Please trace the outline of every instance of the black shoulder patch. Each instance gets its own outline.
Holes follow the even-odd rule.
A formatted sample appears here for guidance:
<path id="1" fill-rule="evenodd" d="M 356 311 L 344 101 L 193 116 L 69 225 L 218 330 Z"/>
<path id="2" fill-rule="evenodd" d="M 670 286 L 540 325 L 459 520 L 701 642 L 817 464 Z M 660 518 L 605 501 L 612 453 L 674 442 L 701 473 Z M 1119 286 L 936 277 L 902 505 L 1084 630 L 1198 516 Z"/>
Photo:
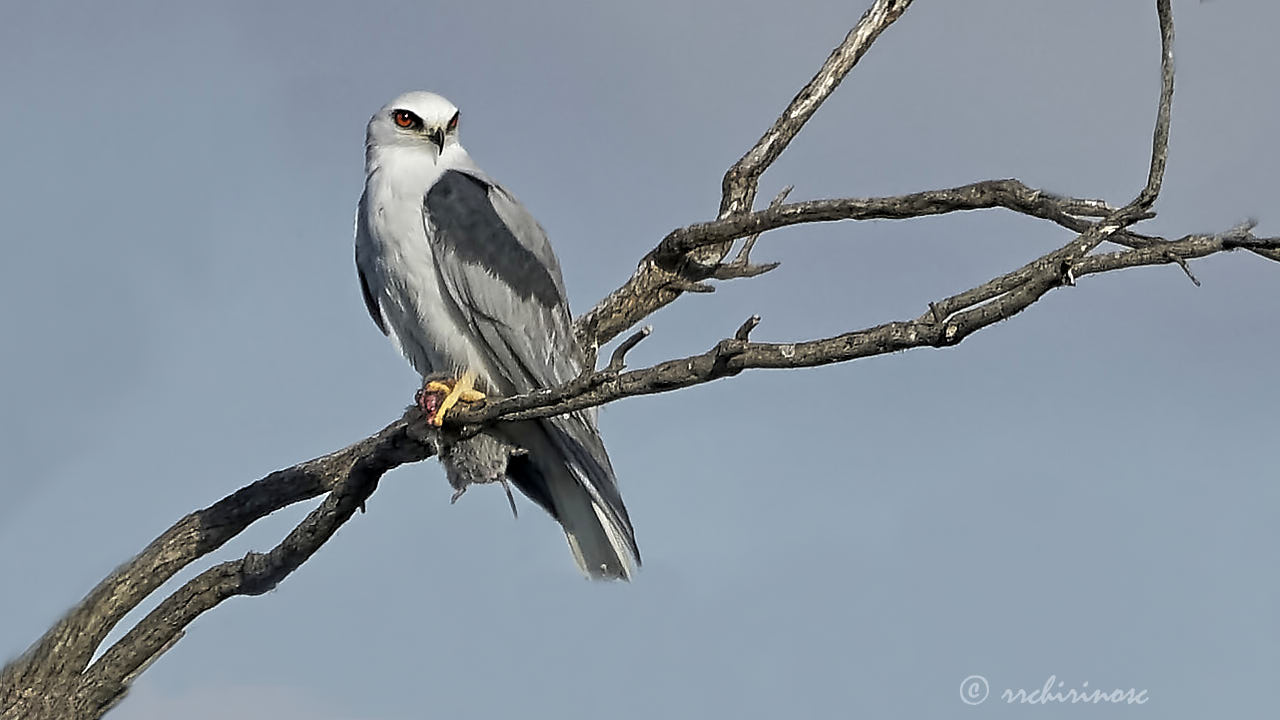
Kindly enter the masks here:
<path id="1" fill-rule="evenodd" d="M 489 187 L 480 180 L 459 171 L 451 170 L 445 172 L 426 193 L 425 203 L 436 241 L 453 252 L 463 261 L 485 268 L 523 297 L 533 299 L 546 306 L 553 307 L 561 302 L 560 293 L 549 271 L 516 237 L 495 211 L 489 197 Z"/>

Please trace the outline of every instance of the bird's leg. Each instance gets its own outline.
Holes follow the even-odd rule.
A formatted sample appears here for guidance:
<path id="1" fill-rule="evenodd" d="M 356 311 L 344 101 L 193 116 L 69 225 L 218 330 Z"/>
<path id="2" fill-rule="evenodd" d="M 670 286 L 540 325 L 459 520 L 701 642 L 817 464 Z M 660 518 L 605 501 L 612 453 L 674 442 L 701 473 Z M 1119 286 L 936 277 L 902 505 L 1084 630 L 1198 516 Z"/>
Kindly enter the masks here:
<path id="1" fill-rule="evenodd" d="M 438 427 L 442 425 L 445 414 L 460 401 L 471 403 L 478 402 L 485 399 L 485 395 L 473 388 L 477 375 L 474 371 L 467 370 L 451 384 L 439 381 L 428 381 L 420 393 L 423 398 L 431 393 L 445 393 L 434 413 L 429 416 L 429 423 Z"/>

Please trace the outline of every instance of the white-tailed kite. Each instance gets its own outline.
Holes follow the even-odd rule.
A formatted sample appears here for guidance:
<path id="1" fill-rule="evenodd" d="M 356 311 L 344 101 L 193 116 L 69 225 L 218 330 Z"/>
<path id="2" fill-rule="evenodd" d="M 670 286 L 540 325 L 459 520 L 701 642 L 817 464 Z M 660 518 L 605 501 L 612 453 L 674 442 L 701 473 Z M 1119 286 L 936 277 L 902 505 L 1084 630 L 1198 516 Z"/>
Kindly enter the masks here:
<path id="1" fill-rule="evenodd" d="M 459 110 L 441 95 L 410 91 L 376 112 L 367 125 L 365 188 L 358 207 L 355 256 L 362 293 L 373 320 L 425 379 L 420 398 L 437 426 L 454 403 L 481 400 L 484 392 L 507 397 L 561 384 L 578 376 L 585 360 L 574 336 L 559 265 L 542 228 L 510 193 L 481 172 L 458 141 Z M 505 474 L 523 493 L 560 521 L 579 566 L 591 578 L 627 579 L 640 559 L 634 534 L 591 409 L 548 419 L 496 424 L 491 437 L 453 455 L 444 454 L 451 484 L 461 492 L 471 482 L 491 482 Z"/>

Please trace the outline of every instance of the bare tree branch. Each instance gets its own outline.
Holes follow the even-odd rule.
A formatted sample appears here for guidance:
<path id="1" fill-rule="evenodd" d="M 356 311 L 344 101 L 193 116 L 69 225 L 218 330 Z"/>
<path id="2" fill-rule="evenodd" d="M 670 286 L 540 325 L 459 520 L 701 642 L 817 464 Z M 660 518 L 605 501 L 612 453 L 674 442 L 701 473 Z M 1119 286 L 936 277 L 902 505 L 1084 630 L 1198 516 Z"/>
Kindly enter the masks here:
<path id="1" fill-rule="evenodd" d="M 1156 0 L 1161 40 L 1161 86 L 1147 180 L 1133 200 L 1118 209 L 1104 201 L 1063 197 L 1030 188 L 1016 179 L 993 180 L 893 197 L 826 199 L 785 204 L 788 187 L 765 210 L 751 211 L 760 178 L 882 32 L 905 12 L 910 0 L 877 0 L 762 138 L 725 175 L 718 219 L 673 230 L 643 259 L 634 275 L 577 322 L 576 331 L 593 359 L 597 349 L 685 292 L 709 292 L 708 280 L 750 277 L 772 270 L 777 263 L 752 264 L 750 255 L 761 233 L 793 225 L 843 220 L 902 219 L 999 207 L 1053 223 L 1074 233 L 1070 242 L 986 283 L 928 304 L 923 315 L 824 338 L 787 343 L 754 342 L 749 338 L 761 319 L 756 315 L 702 353 L 626 372 L 626 354 L 651 333 L 647 326 L 620 343 L 603 370 L 590 369 L 565 385 L 453 410 L 445 421 L 450 431 L 464 437 L 493 422 L 546 417 L 638 395 L 668 392 L 738 374 L 747 369 L 784 369 L 825 365 L 915 348 L 953 346 L 978 330 L 1022 312 L 1048 292 L 1086 276 L 1146 265 L 1176 264 L 1198 285 L 1187 261 L 1240 248 L 1280 261 L 1280 238 L 1257 238 L 1250 223 L 1223 233 L 1168 240 L 1131 231 L 1133 224 L 1152 217 L 1166 168 L 1173 90 L 1173 27 L 1169 0 Z M 307 560 L 366 502 L 387 470 L 437 454 L 441 439 L 415 406 L 382 431 L 337 452 L 274 473 L 181 520 L 100 583 L 21 657 L 0 670 L 0 717 L 6 719 L 96 718 L 120 701 L 133 679 L 182 637 L 187 624 L 231 596 L 266 593 Z M 279 509 L 323 495 L 321 503 L 272 550 L 213 565 L 173 592 L 90 665 L 110 630 L 182 568 L 214 551 L 256 521 Z M 747 239 L 733 261 L 723 262 L 735 241 Z M 1095 253 L 1102 242 L 1116 243 L 1119 251 Z"/>
<path id="2" fill-rule="evenodd" d="M 750 255 L 762 232 L 756 232 L 746 238 L 738 254 L 732 262 L 720 264 L 712 273 L 713 279 L 724 280 L 754 277 L 765 273 L 777 268 L 781 264 L 776 262 L 760 264 L 753 264 L 750 260 Z M 795 187 L 788 185 L 779 192 L 769 206 L 769 210 L 776 210 Z"/>
<path id="3" fill-rule="evenodd" d="M 82 716 L 97 717 L 123 694 L 127 680 L 169 648 L 190 620 L 230 596 L 265 593 L 317 550 L 376 487 L 380 475 L 401 464 L 425 459 L 435 453 L 434 436 L 425 434 L 425 426 L 413 426 L 415 409 L 374 435 L 336 452 L 271 474 L 204 509 L 189 514 L 158 537 L 137 556 L 108 576 L 23 656 L 0 671 L 0 718 L 82 717 L 72 711 L 100 706 L 101 712 Z M 251 524 L 277 510 L 328 492 L 329 498 L 272 551 L 213 567 L 179 589 L 114 645 L 85 673 L 88 662 L 113 626 L 182 568 L 222 546 Z M 62 694 L 42 690 L 54 686 L 64 687 Z M 70 689 L 65 688 L 68 677 L 75 680 Z"/>
<path id="4" fill-rule="evenodd" d="M 771 127 L 744 156 L 727 171 L 722 182 L 722 196 L 719 217 L 723 218 L 750 210 L 753 204 L 759 178 L 776 160 L 882 33 L 905 12 L 912 0 L 876 0 L 847 35 L 843 42 L 834 49 L 817 73 L 796 96 Z M 694 259 L 705 263 L 703 258 Z"/>
<path id="5" fill-rule="evenodd" d="M 633 396 L 668 392 L 738 374 L 741 370 L 758 368 L 785 369 L 820 366 L 922 347 L 952 347 L 975 331 L 1021 312 L 1050 290 L 1064 285 L 1065 266 L 1046 265 L 1040 272 L 1001 292 L 985 291 L 979 294 L 999 297 L 991 302 L 971 303 L 964 312 L 942 314 L 929 311 L 917 319 L 892 322 L 823 339 L 791 343 L 747 342 L 744 337 L 756 323 L 749 320 L 733 338 L 721 340 L 707 352 L 620 374 L 607 370 L 587 375 L 560 387 L 496 401 L 481 408 L 450 415 L 452 421 L 477 424 L 498 420 L 521 420 L 552 416 Z M 1181 264 L 1187 260 L 1238 249 L 1280 250 L 1280 237 L 1256 238 L 1247 227 L 1215 235 L 1191 235 L 1174 241 L 1158 240 L 1152 246 L 1089 256 L 1076 263 L 1073 272 L 1078 277 L 1148 265 Z M 999 277 L 991 282 L 1004 287 Z"/>
<path id="6" fill-rule="evenodd" d="M 722 184 L 722 198 L 718 216 L 721 220 L 750 210 L 754 201 L 759 178 L 780 155 L 822 104 L 869 49 L 882 32 L 900 17 L 911 4 L 911 0 L 876 0 L 842 42 L 834 49 L 819 70 L 751 149 L 726 172 Z M 647 256 L 630 279 L 579 320 L 575 329 L 584 347 L 597 347 L 606 343 L 657 310 L 672 302 L 691 287 L 704 292 L 708 286 L 696 284 L 711 275 L 731 248 L 727 241 L 701 249 L 680 262 L 659 264 Z"/>
<path id="7" fill-rule="evenodd" d="M 657 263 L 675 263 L 694 250 L 793 225 L 846 220 L 905 219 L 1000 207 L 1033 217 L 1049 220 L 1079 233 L 1091 225 L 1084 217 L 1105 217 L 1118 211 L 1101 201 L 1059 197 L 1030 187 L 1015 179 L 981 181 L 952 188 L 879 198 L 849 198 L 817 200 L 785 204 L 773 204 L 766 209 L 714 221 L 689 225 L 670 232 L 648 256 Z"/>

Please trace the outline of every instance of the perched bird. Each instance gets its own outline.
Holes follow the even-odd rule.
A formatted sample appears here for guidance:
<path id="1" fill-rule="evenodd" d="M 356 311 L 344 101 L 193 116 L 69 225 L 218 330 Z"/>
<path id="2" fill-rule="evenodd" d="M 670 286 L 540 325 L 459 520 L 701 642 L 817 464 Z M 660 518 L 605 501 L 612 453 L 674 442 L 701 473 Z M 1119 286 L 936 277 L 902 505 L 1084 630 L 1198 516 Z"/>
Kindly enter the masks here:
<path id="1" fill-rule="evenodd" d="M 561 384 L 579 376 L 585 359 L 573 333 L 560 267 L 543 230 L 521 203 L 477 167 L 458 140 L 459 110 L 442 96 L 427 92 L 409 92 L 391 101 L 369 119 L 366 140 L 366 179 L 356 221 L 355 257 L 363 298 L 374 321 L 425 379 L 418 399 L 436 426 L 457 402 L 476 402 L 488 394 L 507 397 Z M 561 523 L 578 566 L 591 578 L 627 579 L 640 560 L 633 530 L 597 427 L 593 409 L 546 419 L 495 424 L 489 438 L 441 455 L 459 495 L 469 483 L 497 481 L 500 467 L 520 491 Z"/>

